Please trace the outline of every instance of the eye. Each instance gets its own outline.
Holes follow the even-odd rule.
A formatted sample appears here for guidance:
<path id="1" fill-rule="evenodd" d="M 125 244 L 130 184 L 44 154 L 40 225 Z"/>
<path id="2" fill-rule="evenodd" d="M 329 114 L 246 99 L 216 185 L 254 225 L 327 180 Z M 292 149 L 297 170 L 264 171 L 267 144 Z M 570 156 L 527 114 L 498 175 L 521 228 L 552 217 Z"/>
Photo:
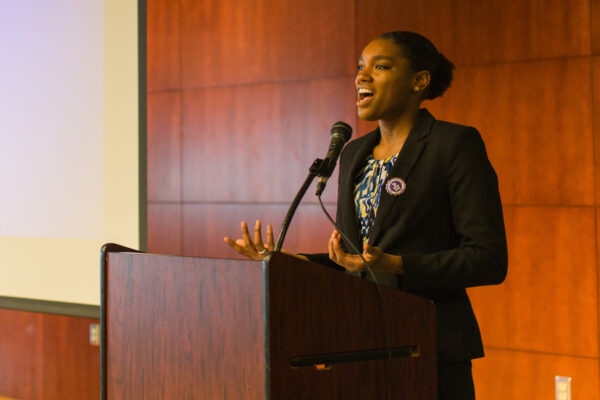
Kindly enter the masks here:
<path id="1" fill-rule="evenodd" d="M 376 69 L 385 70 L 390 69 L 390 67 L 386 65 L 377 64 L 375 67 Z"/>
<path id="2" fill-rule="evenodd" d="M 364 66 L 362 65 L 358 65 L 357 70 L 360 71 L 364 69 Z"/>

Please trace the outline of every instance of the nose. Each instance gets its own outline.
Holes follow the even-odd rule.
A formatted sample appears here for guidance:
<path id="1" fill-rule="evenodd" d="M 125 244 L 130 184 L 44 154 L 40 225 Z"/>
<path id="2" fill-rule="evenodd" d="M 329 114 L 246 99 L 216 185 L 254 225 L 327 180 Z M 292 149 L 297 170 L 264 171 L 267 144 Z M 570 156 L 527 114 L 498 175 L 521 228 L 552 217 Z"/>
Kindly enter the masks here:
<path id="1" fill-rule="evenodd" d="M 356 72 L 358 73 L 357 74 L 355 79 L 355 83 L 358 84 L 362 82 L 366 82 L 371 80 L 370 72 L 369 71 L 367 67 L 366 66 Z"/>

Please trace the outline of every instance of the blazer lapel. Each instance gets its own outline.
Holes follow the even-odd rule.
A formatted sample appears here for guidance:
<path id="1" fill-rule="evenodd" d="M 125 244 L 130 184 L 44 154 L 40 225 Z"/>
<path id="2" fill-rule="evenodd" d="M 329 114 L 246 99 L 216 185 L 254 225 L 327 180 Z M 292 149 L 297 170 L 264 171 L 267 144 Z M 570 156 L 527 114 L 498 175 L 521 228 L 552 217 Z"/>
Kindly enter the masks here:
<path id="1" fill-rule="evenodd" d="M 410 183 L 408 183 L 408 179 L 412 170 L 426 146 L 427 142 L 426 137 L 429 135 L 434 118 L 426 109 L 421 109 L 416 121 L 411 130 L 396 161 L 389 174 L 386 181 L 395 177 L 403 179 L 407 184 L 406 190 L 410 190 Z M 381 191 L 379 205 L 375 219 L 369 236 L 369 243 L 374 244 L 381 231 L 382 223 L 386 218 L 390 211 L 402 195 L 397 196 L 393 196 L 388 193 L 384 186 Z"/>

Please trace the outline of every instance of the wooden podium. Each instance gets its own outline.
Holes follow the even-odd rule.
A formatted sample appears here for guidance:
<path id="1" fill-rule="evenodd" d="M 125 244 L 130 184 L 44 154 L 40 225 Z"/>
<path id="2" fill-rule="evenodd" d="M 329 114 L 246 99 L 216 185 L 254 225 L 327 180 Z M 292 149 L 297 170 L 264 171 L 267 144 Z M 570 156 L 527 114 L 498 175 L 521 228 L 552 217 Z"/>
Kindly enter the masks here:
<path id="1" fill-rule="evenodd" d="M 263 262 L 169 256 L 146 254 L 109 244 L 102 250 L 101 349 L 101 399 L 231 399 L 236 400 L 341 399 L 437 399 L 437 370 L 435 340 L 435 309 L 430 301 L 389 288 L 382 288 L 384 308 L 375 285 L 371 282 L 316 264 L 278 253 L 273 254 Z M 382 316 L 387 309 L 387 326 Z"/>

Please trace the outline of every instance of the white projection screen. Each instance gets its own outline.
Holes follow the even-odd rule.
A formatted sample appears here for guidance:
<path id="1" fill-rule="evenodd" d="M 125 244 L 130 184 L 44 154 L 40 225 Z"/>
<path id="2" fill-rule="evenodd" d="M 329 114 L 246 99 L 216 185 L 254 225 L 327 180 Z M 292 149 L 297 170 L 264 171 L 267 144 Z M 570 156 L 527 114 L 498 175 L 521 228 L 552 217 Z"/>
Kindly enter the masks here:
<path id="1" fill-rule="evenodd" d="M 0 198 L 0 296 L 16 297 L 98 305 L 100 301 L 99 251 L 102 243 L 113 242 L 135 248 L 139 247 L 139 153 L 138 22 L 138 0 L 0 0 L 0 179 L 2 194 Z"/>

